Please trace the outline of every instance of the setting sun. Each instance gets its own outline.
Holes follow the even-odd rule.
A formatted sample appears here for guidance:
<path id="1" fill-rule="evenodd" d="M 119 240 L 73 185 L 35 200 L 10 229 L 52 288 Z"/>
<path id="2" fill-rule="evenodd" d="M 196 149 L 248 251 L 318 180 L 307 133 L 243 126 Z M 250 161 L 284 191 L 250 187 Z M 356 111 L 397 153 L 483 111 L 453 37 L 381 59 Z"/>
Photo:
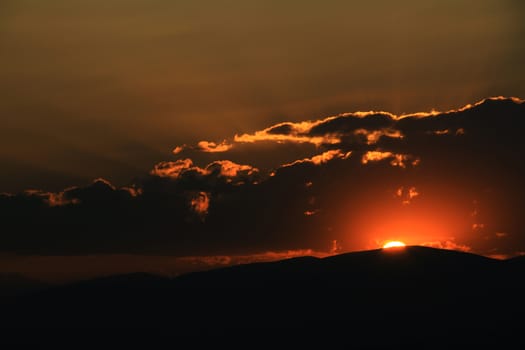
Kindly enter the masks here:
<path id="1" fill-rule="evenodd" d="M 406 246 L 405 243 L 404 243 L 400 241 L 389 241 L 383 245 L 383 249 L 394 248 L 404 247 Z"/>

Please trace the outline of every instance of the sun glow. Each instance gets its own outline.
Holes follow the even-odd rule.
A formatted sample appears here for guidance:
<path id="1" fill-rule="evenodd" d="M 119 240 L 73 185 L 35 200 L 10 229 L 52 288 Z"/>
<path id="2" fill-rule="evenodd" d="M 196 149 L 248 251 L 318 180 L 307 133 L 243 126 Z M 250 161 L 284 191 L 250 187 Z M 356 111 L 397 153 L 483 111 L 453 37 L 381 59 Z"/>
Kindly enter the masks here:
<path id="1" fill-rule="evenodd" d="M 405 243 L 404 243 L 400 241 L 388 241 L 383 245 L 383 249 L 395 248 L 404 247 L 406 246 Z"/>

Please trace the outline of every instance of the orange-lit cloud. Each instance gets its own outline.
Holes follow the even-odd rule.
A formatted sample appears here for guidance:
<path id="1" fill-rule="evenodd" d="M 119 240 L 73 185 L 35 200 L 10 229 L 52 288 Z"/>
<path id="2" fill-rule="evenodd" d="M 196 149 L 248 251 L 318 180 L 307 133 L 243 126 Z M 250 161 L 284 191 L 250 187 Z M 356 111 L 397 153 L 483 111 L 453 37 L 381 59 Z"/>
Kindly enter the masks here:
<path id="1" fill-rule="evenodd" d="M 179 159 L 181 160 L 167 162 L 163 162 L 156 164 L 149 174 L 160 177 L 178 178 L 186 173 L 194 173 L 205 176 L 206 175 L 215 175 L 230 178 L 237 177 L 243 175 L 250 176 L 259 172 L 260 170 L 249 165 L 241 165 L 228 160 L 221 160 L 215 161 L 209 164 L 204 168 L 194 165 L 192 159 Z"/>
<path id="2" fill-rule="evenodd" d="M 415 187 L 410 187 L 408 191 L 408 198 L 411 199 L 412 199 L 418 196 L 419 194 L 416 189 Z"/>
<path id="3" fill-rule="evenodd" d="M 50 207 L 60 207 L 70 205 L 76 205 L 82 202 L 80 193 L 87 191 L 95 191 L 110 193 L 121 194 L 127 197 L 139 197 L 142 193 L 142 189 L 133 187 L 125 187 L 117 188 L 104 178 L 98 178 L 94 180 L 88 186 L 82 187 L 75 186 L 67 188 L 60 192 L 49 192 L 38 190 L 28 190 L 24 191 L 23 195 L 29 197 L 34 197 L 39 198 Z"/>
<path id="4" fill-rule="evenodd" d="M 314 121 L 300 122 L 296 123 L 292 122 L 288 122 L 280 123 L 259 131 L 234 136 L 234 142 L 243 143 L 251 143 L 263 141 L 306 143 L 310 143 L 317 146 L 340 144 L 343 137 L 351 135 L 364 136 L 366 144 L 375 144 L 383 136 L 394 138 L 403 138 L 401 131 L 388 127 L 398 118 L 390 113 L 370 111 L 371 112 L 363 112 L 345 113 L 335 116 Z M 384 127 L 378 127 L 373 125 L 367 126 L 367 117 L 373 118 L 378 116 L 383 118 Z"/>
<path id="5" fill-rule="evenodd" d="M 64 195 L 64 191 L 59 193 L 49 193 L 48 202 L 51 207 L 57 206 L 61 206 L 71 204 L 78 204 L 79 200 L 75 198 L 69 199 Z"/>
<path id="6" fill-rule="evenodd" d="M 415 187 L 410 187 L 407 189 L 403 188 L 405 187 L 401 187 L 397 189 L 395 193 L 396 197 L 398 197 L 402 199 L 402 203 L 406 205 L 411 203 L 412 199 L 420 195 L 419 194 L 419 193 Z"/>
<path id="7" fill-rule="evenodd" d="M 396 138 L 401 138 L 404 136 L 399 131 L 386 126 L 381 128 L 372 127 L 368 128 L 360 127 L 358 125 L 366 126 L 368 117 L 375 117 L 379 115 L 384 119 L 384 123 L 388 124 L 398 118 L 390 113 L 370 111 L 371 112 L 362 112 L 346 113 L 314 121 L 296 122 L 285 122 L 276 124 L 265 129 L 249 133 L 234 136 L 234 141 L 240 143 L 251 143 L 263 141 L 307 143 L 313 144 L 317 146 L 338 144 L 342 142 L 341 138 L 346 135 L 360 135 L 365 136 L 367 143 L 372 144 L 378 141 L 381 136 L 386 136 Z"/>
<path id="8" fill-rule="evenodd" d="M 198 169 L 193 166 L 193 161 L 190 159 L 180 159 L 176 161 L 167 161 L 161 162 L 155 165 L 153 170 L 151 170 L 151 174 L 156 176 L 163 177 L 177 178 L 180 174 L 189 169 Z"/>
<path id="9" fill-rule="evenodd" d="M 400 152 L 392 147 L 397 139 L 409 145 L 414 135 L 419 133 L 434 135 L 463 135 L 466 131 L 466 125 L 460 125 L 454 120 L 456 114 L 465 112 L 480 108 L 489 103 L 503 103 L 509 100 L 516 104 L 522 104 L 522 100 L 515 98 L 505 99 L 501 97 L 494 97 L 460 108 L 443 112 L 432 110 L 428 112 L 422 112 L 397 115 L 382 111 L 374 111 L 345 113 L 316 120 L 277 123 L 261 130 L 240 134 L 236 134 L 231 138 L 220 142 L 200 141 L 194 146 L 183 145 L 175 148 L 172 153 L 179 155 L 186 150 L 207 153 L 225 153 L 235 147 L 237 152 L 242 152 L 246 144 L 255 144 L 259 142 L 282 144 L 287 143 L 293 143 L 301 145 L 307 144 L 319 147 L 328 147 L 336 145 L 339 150 L 344 153 L 360 150 L 364 152 L 363 158 L 363 164 L 388 158 L 392 166 L 403 168 L 419 165 L 422 160 L 417 148 L 413 148 L 410 154 L 404 150 Z M 272 164 L 274 169 L 284 164 Z M 293 161 L 286 161 L 286 165 L 293 164 Z"/>
<path id="10" fill-rule="evenodd" d="M 214 162 L 210 164 L 204 169 L 205 173 L 209 174 L 217 172 L 222 176 L 227 177 L 236 177 L 241 174 L 252 175 L 259 172 L 259 169 L 253 167 L 249 165 L 241 165 L 228 160 L 220 160 Z"/>
<path id="11" fill-rule="evenodd" d="M 28 196 L 33 196 L 43 198 L 44 202 L 48 204 L 51 207 L 56 207 L 74 204 L 78 204 L 80 201 L 76 198 L 68 198 L 66 192 L 67 191 L 58 192 L 56 193 L 37 190 L 28 190 L 24 192 Z"/>
<path id="12" fill-rule="evenodd" d="M 415 166 L 419 163 L 419 159 L 407 154 L 398 154 L 390 152 L 376 151 L 368 151 L 363 155 L 361 160 L 362 164 L 366 164 L 370 162 L 376 162 L 387 159 L 390 159 L 390 164 L 397 167 L 406 168 L 407 164 L 412 164 L 410 165 Z"/>
<path id="13" fill-rule="evenodd" d="M 226 152 L 233 148 L 233 144 L 229 143 L 225 140 L 223 142 L 217 143 L 209 141 L 202 141 L 198 142 L 196 146 L 186 145 L 186 144 L 179 146 L 175 147 L 172 151 L 173 155 L 178 155 L 186 150 L 192 150 L 200 152 L 209 153 L 221 153 Z"/>
<path id="14" fill-rule="evenodd" d="M 37 199 L 50 208 L 57 208 L 68 206 L 77 206 L 95 201 L 111 201 L 116 200 L 127 201 L 133 198 L 137 198 L 141 196 L 143 192 L 142 188 L 131 186 L 117 188 L 108 181 L 102 178 L 97 178 L 89 184 L 85 186 L 75 186 L 67 188 L 59 192 L 50 192 L 38 190 L 26 190 L 20 195 L 24 198 L 31 199 Z M 4 194 L 0 194 L 0 202 L 3 197 L 15 199 L 18 196 Z"/>
<path id="15" fill-rule="evenodd" d="M 210 194 L 206 192 L 201 191 L 196 194 L 191 200 L 190 204 L 193 211 L 199 215 L 203 220 L 206 215 L 207 215 L 210 203 Z"/>
<path id="16" fill-rule="evenodd" d="M 362 157 L 362 164 L 366 164 L 371 161 L 378 161 L 389 158 L 393 157 L 393 156 L 392 152 L 371 151 L 365 153 Z"/>
<path id="17" fill-rule="evenodd" d="M 493 96 L 481 100 L 477 102 L 472 104 L 468 104 L 456 110 L 451 110 L 447 112 L 461 112 L 469 110 L 482 105 L 489 101 L 511 101 L 516 104 L 521 104 L 525 102 L 523 99 L 516 97 L 494 96 Z"/>
<path id="18" fill-rule="evenodd" d="M 238 143 L 251 143 L 265 141 L 271 141 L 280 143 L 285 142 L 306 143 L 310 143 L 319 146 L 323 144 L 337 144 L 341 142 L 341 141 L 338 135 L 334 135 L 316 136 L 312 137 L 304 134 L 300 134 L 295 131 L 295 129 L 292 129 L 292 133 L 283 135 L 284 134 L 271 134 L 267 132 L 272 129 L 270 128 L 261 131 L 257 131 L 253 134 L 249 134 L 235 135 L 233 140 Z"/>
<path id="19" fill-rule="evenodd" d="M 361 135 L 365 137 L 367 145 L 372 145 L 377 143 L 381 137 L 386 136 L 392 138 L 396 138 L 403 139 L 403 134 L 399 130 L 391 129 L 370 130 L 364 129 L 358 129 L 354 131 L 354 135 Z"/>
<path id="20" fill-rule="evenodd" d="M 126 191 L 133 197 L 137 197 L 143 194 L 143 190 L 141 188 L 129 187 L 122 187 L 121 190 Z"/>
<path id="21" fill-rule="evenodd" d="M 334 239 L 333 241 L 332 239 L 332 245 L 330 251 L 331 254 L 337 254 L 341 252 L 343 248 L 338 240 Z"/>
<path id="22" fill-rule="evenodd" d="M 352 152 L 348 152 L 344 153 L 338 149 L 336 150 L 332 150 L 321 153 L 323 154 L 316 155 L 312 157 L 294 161 L 293 163 L 288 164 L 284 164 L 283 167 L 291 166 L 303 163 L 310 163 L 315 165 L 319 165 L 324 164 L 334 159 L 348 159 L 351 155 Z"/>
<path id="23" fill-rule="evenodd" d="M 268 262 L 298 257 L 309 256 L 320 258 L 327 257 L 333 253 L 317 251 L 310 249 L 297 249 L 299 250 L 271 251 L 247 255 L 225 255 L 203 256 L 192 256 L 177 258 L 178 261 L 191 264 L 202 265 L 206 265 L 210 267 L 225 266 L 261 262 Z"/>
<path id="24" fill-rule="evenodd" d="M 459 136 L 464 135 L 465 132 L 463 128 L 458 128 L 454 131 L 456 132 L 451 132 L 451 130 L 447 129 L 430 131 L 428 132 L 429 134 L 440 135 L 449 135 L 453 133 L 454 135 Z"/>
<path id="25" fill-rule="evenodd" d="M 445 130 L 437 130 L 433 132 L 436 135 L 445 135 L 449 134 L 450 131 L 447 129 L 443 129 Z"/>
<path id="26" fill-rule="evenodd" d="M 424 242 L 419 245 L 430 247 L 442 249 L 455 250 L 461 251 L 468 252 L 472 251 L 472 248 L 465 244 L 461 244 L 457 243 L 453 240 L 446 240 L 442 241 L 434 241 Z"/>
<path id="27" fill-rule="evenodd" d="M 472 230 L 476 231 L 477 230 L 481 230 L 485 228 L 485 224 L 483 223 L 475 223 L 473 224 L 472 225 Z"/>
<path id="28" fill-rule="evenodd" d="M 488 254 L 487 256 L 493 259 L 501 260 L 505 260 L 510 258 L 511 256 L 512 255 L 504 254 Z"/>
<path id="29" fill-rule="evenodd" d="M 325 163 L 335 158 L 344 159 L 350 158 L 351 152 L 342 153 L 341 150 L 332 150 L 323 153 L 319 155 L 313 156 L 309 161 L 316 165 L 320 165 Z"/>
<path id="30" fill-rule="evenodd" d="M 186 148 L 188 147 L 185 145 L 181 145 L 183 146 L 176 146 L 172 151 L 172 153 L 176 155 L 180 153 Z"/>
<path id="31" fill-rule="evenodd" d="M 214 153 L 226 152 L 226 151 L 230 150 L 233 146 L 232 144 L 228 144 L 226 140 L 218 144 L 214 143 L 215 142 L 201 141 L 199 142 L 196 149 L 203 152 Z"/>
<path id="32" fill-rule="evenodd" d="M 458 109 L 442 112 L 434 110 L 430 111 L 397 115 L 382 111 L 376 111 L 345 113 L 334 116 L 312 121 L 294 122 L 282 122 L 252 133 L 246 133 L 234 136 L 233 142 L 240 143 L 252 143 L 264 141 L 306 143 L 310 143 L 318 146 L 340 144 L 345 136 L 351 135 L 364 136 L 367 144 L 372 145 L 377 143 L 383 137 L 403 139 L 405 136 L 401 130 L 395 127 L 396 123 L 403 120 L 432 118 L 461 112 L 478 107 L 489 101 L 504 101 L 509 99 L 502 97 L 493 97 L 478 102 L 474 104 L 470 104 Z M 437 135 L 449 134 L 451 130 L 446 128 L 429 131 Z M 464 135 L 464 128 L 455 128 L 455 135 Z M 509 98 L 516 104 L 520 104 L 524 101 L 517 98 Z M 226 140 L 222 143 L 227 145 Z"/>

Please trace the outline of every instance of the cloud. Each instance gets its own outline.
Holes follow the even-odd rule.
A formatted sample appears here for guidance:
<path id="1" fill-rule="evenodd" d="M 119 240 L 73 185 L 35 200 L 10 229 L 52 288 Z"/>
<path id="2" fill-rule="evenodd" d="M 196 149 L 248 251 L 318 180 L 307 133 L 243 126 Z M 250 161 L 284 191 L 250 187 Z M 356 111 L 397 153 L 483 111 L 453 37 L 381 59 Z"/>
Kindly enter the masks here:
<path id="1" fill-rule="evenodd" d="M 420 193 L 418 192 L 416 188 L 412 186 L 412 187 L 407 188 L 401 187 L 397 189 L 395 193 L 396 197 L 398 197 L 402 199 L 402 203 L 406 205 L 410 204 L 413 198 L 418 197 Z"/>
<path id="2" fill-rule="evenodd" d="M 466 112 L 493 103 L 505 103 L 509 102 L 518 105 L 524 101 L 516 98 L 492 97 L 463 107 L 456 110 L 451 110 L 444 112 L 433 111 L 396 115 L 387 112 L 379 111 L 344 113 L 339 115 L 313 121 L 293 122 L 282 122 L 252 133 L 246 133 L 232 137 L 234 143 L 250 143 L 266 141 L 280 142 L 310 143 L 317 146 L 326 145 L 340 145 L 353 136 L 355 141 L 359 141 L 371 145 L 378 143 L 381 138 L 388 138 L 403 139 L 405 135 L 403 129 L 408 124 L 415 124 L 414 121 L 426 119 L 426 123 L 419 123 L 428 128 L 425 132 L 437 135 L 461 135 L 465 133 L 465 128 L 459 127 L 452 130 L 446 127 L 438 128 L 438 126 L 448 124 L 443 120 L 453 118 L 459 113 Z M 221 145 L 227 142 L 223 141 Z"/>
<path id="3" fill-rule="evenodd" d="M 73 204 L 78 204 L 79 200 L 75 198 L 67 198 L 66 191 L 55 193 L 51 192 L 47 192 L 36 190 L 27 190 L 24 195 L 31 197 L 36 197 L 40 199 L 51 207 L 68 205 Z"/>
<path id="4" fill-rule="evenodd" d="M 281 158 L 268 153 L 246 160 L 246 154 L 258 149 L 263 150 L 270 145 L 289 145 L 288 149 L 283 146 L 277 150 L 281 153 L 286 153 L 294 147 L 296 155 L 300 154 L 300 149 L 311 154 L 311 146 L 315 147 L 323 152 L 327 150 L 338 149 L 344 152 L 365 153 L 365 159 L 370 156 L 365 152 L 389 152 L 393 154 L 392 165 L 403 167 L 410 165 L 417 165 L 421 160 L 423 154 L 433 151 L 429 148 L 438 147 L 447 152 L 447 147 L 455 147 L 459 141 L 474 145 L 476 140 L 461 140 L 455 137 L 490 137 L 487 132 L 496 130 L 484 124 L 490 120 L 496 121 L 493 115 L 498 112 L 504 117 L 496 122 L 505 126 L 518 116 L 523 101 L 516 98 L 493 97 L 455 110 L 422 112 L 399 115 L 381 111 L 344 113 L 316 120 L 277 123 L 260 130 L 235 135 L 220 142 L 202 141 L 195 146 L 181 145 L 175 149 L 177 155 L 186 150 L 198 153 L 223 152 L 229 151 L 230 157 L 239 157 L 253 166 L 267 165 L 271 160 Z M 197 154 L 192 154 L 192 158 L 205 159 Z M 267 148 L 268 152 L 274 152 L 278 148 Z M 272 167 L 276 168 L 283 164 L 274 163 Z M 298 156 L 293 160 L 302 159 Z M 231 153 L 235 148 L 235 154 Z"/>
<path id="5" fill-rule="evenodd" d="M 221 142 L 202 142 L 194 146 L 179 146 L 171 158 L 153 165 L 151 171 L 124 187 L 118 187 L 100 178 L 84 186 L 71 187 L 58 192 L 34 191 L 0 195 L 0 210 L 3 227 L 0 239 L 0 251 L 21 254 L 164 254 L 176 257 L 200 256 L 219 257 L 255 256 L 264 252 L 324 252 L 366 249 L 375 241 L 382 241 L 394 234 L 407 237 L 407 241 L 422 242 L 430 246 L 489 254 L 496 245 L 500 255 L 525 250 L 520 213 L 525 209 L 525 171 L 521 152 L 525 147 L 522 128 L 517 127 L 525 114 L 525 105 L 521 100 L 493 98 L 453 111 L 420 113 L 398 116 L 383 112 L 348 113 L 312 121 L 277 123 L 261 130 L 238 135 Z M 263 168 L 257 164 L 262 159 L 288 159 Z M 473 220 L 484 225 L 473 229 Z M 475 218 L 471 216 L 475 199 Z M 483 240 L 484 235 L 490 235 L 493 239 Z M 435 237 L 457 237 L 443 240 Z M 505 238 L 495 232 L 509 234 Z"/>
<path id="6" fill-rule="evenodd" d="M 366 164 L 371 161 L 378 161 L 390 158 L 395 156 L 390 152 L 372 151 L 368 151 L 363 155 L 362 160 L 362 164 Z"/>
<path id="7" fill-rule="evenodd" d="M 242 264 L 261 262 L 267 262 L 298 257 L 307 256 L 322 258 L 331 255 L 330 253 L 314 251 L 310 249 L 305 249 L 303 250 L 271 251 L 256 254 L 242 255 L 226 255 L 204 256 L 191 256 L 178 258 L 179 261 L 195 265 L 205 265 L 208 267 L 217 267 Z"/>
<path id="8" fill-rule="evenodd" d="M 150 173 L 155 176 L 164 177 L 177 178 L 184 172 L 189 170 L 202 171 L 202 169 L 193 166 L 193 161 L 190 159 L 180 159 L 176 161 L 167 161 L 161 162 L 155 165 L 153 169 Z"/>
<path id="9" fill-rule="evenodd" d="M 457 243 L 453 240 L 446 240 L 442 241 L 438 241 L 424 242 L 419 245 L 430 247 L 442 249 L 452 250 L 456 250 L 466 252 L 471 252 L 472 248 L 464 244 L 459 244 Z"/>
<path id="10" fill-rule="evenodd" d="M 347 159 L 351 156 L 351 152 L 343 153 L 341 150 L 338 149 L 334 150 L 330 150 L 318 155 L 312 156 L 313 157 L 294 161 L 293 163 L 288 164 L 284 164 L 283 167 L 292 166 L 303 163 L 309 163 L 315 165 L 321 165 L 326 163 L 334 159 Z"/>
<path id="11" fill-rule="evenodd" d="M 354 135 L 359 136 L 364 136 L 366 139 L 366 144 L 371 145 L 375 144 L 384 136 L 392 138 L 403 138 L 402 134 L 399 130 L 391 129 L 384 129 L 372 130 L 362 129 L 358 129 L 354 131 Z"/>
<path id="12" fill-rule="evenodd" d="M 280 123 L 250 134 L 234 135 L 234 142 L 241 143 L 250 143 L 266 141 L 281 142 L 310 143 L 317 146 L 326 145 L 337 145 L 343 143 L 344 138 L 353 137 L 357 140 L 369 144 L 375 144 L 383 136 L 394 138 L 402 138 L 403 136 L 400 131 L 393 128 L 396 118 L 394 115 L 384 112 L 357 112 L 353 113 L 346 113 L 331 117 L 314 121 L 308 121 L 296 123 L 290 122 Z"/>
<path id="13" fill-rule="evenodd" d="M 190 204 L 193 211 L 197 213 L 203 220 L 208 212 L 208 210 L 210 203 L 210 193 L 200 191 L 191 200 Z"/>
<path id="14" fill-rule="evenodd" d="M 259 170 L 249 165 L 240 165 L 228 160 L 219 160 L 221 161 L 216 161 L 208 165 L 205 169 L 205 173 L 210 174 L 216 173 L 222 176 L 232 178 L 240 176 L 251 176 L 259 172 Z"/>
<path id="15" fill-rule="evenodd" d="M 198 144 L 196 149 L 203 152 L 214 153 L 225 152 L 231 149 L 233 146 L 232 144 L 228 144 L 226 141 L 220 142 L 222 143 L 217 144 L 213 142 L 204 141 L 200 141 Z"/>
<path id="16" fill-rule="evenodd" d="M 82 187 L 78 187 L 76 186 L 68 188 L 60 192 L 48 192 L 37 190 L 27 190 L 18 196 L 9 195 L 8 197 L 15 198 L 32 198 L 36 200 L 40 203 L 45 204 L 50 207 L 59 207 L 71 205 L 76 205 L 85 202 L 101 201 L 106 199 L 109 200 L 115 198 L 125 199 L 139 196 L 143 190 L 132 187 L 127 187 L 117 188 L 108 181 L 101 178 L 97 178 L 89 185 Z"/>
<path id="17" fill-rule="evenodd" d="M 202 141 L 198 142 L 196 146 L 189 146 L 185 144 L 180 146 L 176 146 L 172 151 L 173 154 L 176 155 L 180 154 L 186 150 L 192 150 L 200 152 L 209 153 L 219 153 L 226 152 L 232 149 L 233 145 L 224 140 L 223 142 L 217 143 L 210 141 Z"/>
<path id="18" fill-rule="evenodd" d="M 481 230 L 485 228 L 485 224 L 481 223 L 475 223 L 473 224 L 472 225 L 472 230 L 475 231 L 477 230 Z"/>
<path id="19" fill-rule="evenodd" d="M 321 136 L 311 136 L 306 132 L 316 123 L 303 122 L 305 123 L 289 123 L 282 125 L 278 125 L 250 134 L 235 135 L 233 140 L 237 143 L 253 143 L 257 142 L 268 141 L 280 143 L 284 142 L 305 143 L 310 143 L 317 146 L 325 144 L 337 144 L 341 142 L 340 138 L 334 134 L 329 134 Z M 276 128 L 278 130 L 287 133 L 275 133 Z"/>
<path id="20" fill-rule="evenodd" d="M 505 260 L 510 258 L 511 256 L 507 254 L 489 254 L 488 257 L 499 260 Z"/>
<path id="21" fill-rule="evenodd" d="M 410 199 L 410 200 L 418 196 L 419 196 L 419 194 L 416 189 L 415 187 L 410 187 L 408 190 L 408 199 Z"/>
<path id="22" fill-rule="evenodd" d="M 220 160 L 212 162 L 203 168 L 194 165 L 192 160 L 188 158 L 175 161 L 167 161 L 161 162 L 155 165 L 150 174 L 154 176 L 175 179 L 186 176 L 206 176 L 223 177 L 228 178 L 227 181 L 231 183 L 235 177 L 239 182 L 249 178 L 250 178 L 258 174 L 259 170 L 249 165 L 241 165 L 228 160 Z"/>
<path id="23" fill-rule="evenodd" d="M 188 147 L 185 145 L 181 145 L 183 146 L 176 146 L 172 151 L 172 153 L 176 155 L 180 153 L 186 148 Z"/>
<path id="24" fill-rule="evenodd" d="M 362 164 L 366 164 L 370 162 L 376 162 L 381 161 L 386 159 L 390 161 L 390 165 L 399 167 L 404 168 L 409 164 L 415 166 L 419 164 L 419 159 L 407 154 L 395 154 L 391 152 L 375 151 L 368 151 L 363 155 L 361 160 Z"/>

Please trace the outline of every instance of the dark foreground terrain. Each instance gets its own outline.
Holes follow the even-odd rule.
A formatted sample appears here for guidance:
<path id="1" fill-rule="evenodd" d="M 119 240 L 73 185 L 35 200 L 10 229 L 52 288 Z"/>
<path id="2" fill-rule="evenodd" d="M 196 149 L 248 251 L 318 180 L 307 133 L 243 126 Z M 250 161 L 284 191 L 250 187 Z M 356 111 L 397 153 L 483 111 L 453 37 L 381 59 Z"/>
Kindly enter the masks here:
<path id="1" fill-rule="evenodd" d="M 382 348 L 412 345 L 422 348 L 472 347 L 486 345 L 524 345 L 525 332 L 525 257 L 501 261 L 465 253 L 414 246 L 398 250 L 377 250 L 343 254 L 322 259 L 306 257 L 273 262 L 244 265 L 184 275 L 173 279 L 144 274 L 133 274 L 97 279 L 54 288 L 3 300 L 1 325 L 10 342 L 36 342 L 54 336 L 64 339 L 69 336 L 88 342 L 103 334 L 110 334 L 122 342 L 166 340 L 173 342 L 195 336 L 196 342 L 215 337 L 228 337 L 232 339 L 251 339 L 247 346 L 277 341 L 281 335 L 298 343 L 346 344 L 358 347 Z"/>

